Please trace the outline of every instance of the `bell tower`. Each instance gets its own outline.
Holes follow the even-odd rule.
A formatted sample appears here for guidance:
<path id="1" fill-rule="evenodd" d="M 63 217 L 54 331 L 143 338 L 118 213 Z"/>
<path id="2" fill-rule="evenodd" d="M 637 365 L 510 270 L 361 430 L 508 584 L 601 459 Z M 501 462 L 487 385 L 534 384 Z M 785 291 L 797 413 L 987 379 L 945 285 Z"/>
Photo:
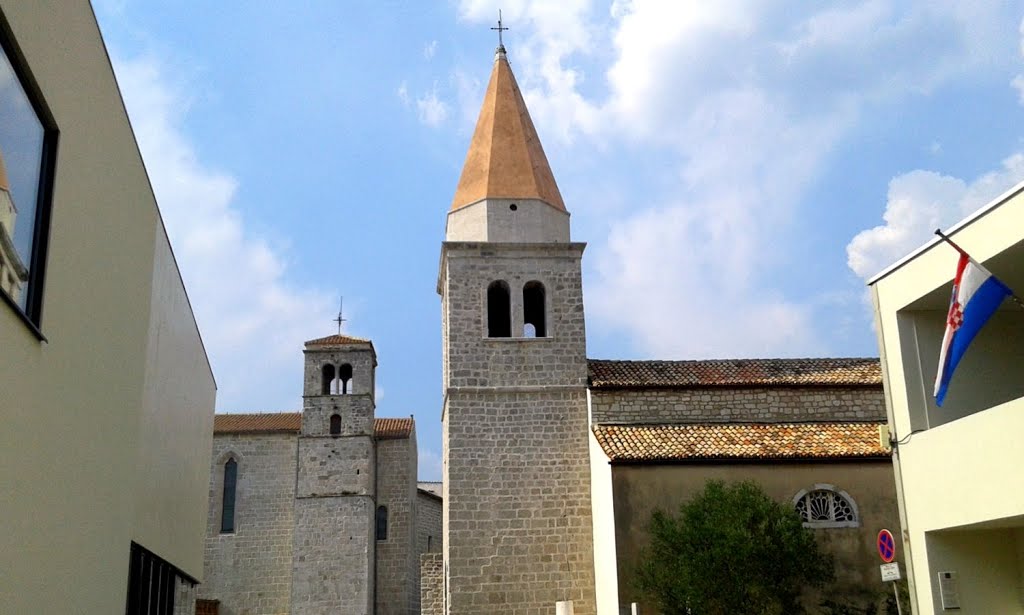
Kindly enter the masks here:
<path id="1" fill-rule="evenodd" d="M 498 48 L 478 121 L 448 216 L 438 283 L 442 303 L 444 484 L 444 563 L 447 612 L 453 615 L 504 613 L 522 615 L 554 611 L 556 602 L 573 601 L 575 615 L 595 614 L 594 567 L 589 474 L 585 330 L 580 261 L 586 244 L 570 241 L 569 216 L 502 45 Z"/>
<path id="2" fill-rule="evenodd" d="M 296 486 L 294 516 L 291 614 L 296 615 L 324 615 L 338 613 L 365 615 L 373 614 L 375 549 L 374 530 L 375 495 L 374 372 L 377 362 L 372 342 L 339 334 L 305 342 L 304 403 L 298 440 Z"/>

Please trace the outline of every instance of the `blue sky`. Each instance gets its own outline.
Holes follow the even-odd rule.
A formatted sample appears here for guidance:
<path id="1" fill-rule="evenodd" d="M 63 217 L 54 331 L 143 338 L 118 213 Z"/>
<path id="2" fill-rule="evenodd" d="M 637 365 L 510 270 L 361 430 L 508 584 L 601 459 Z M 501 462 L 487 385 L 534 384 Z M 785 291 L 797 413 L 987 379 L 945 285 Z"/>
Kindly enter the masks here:
<path id="1" fill-rule="evenodd" d="M 1024 178 L 1024 4 L 990 2 L 629 2 L 504 0 L 506 47 L 572 218 L 573 239 L 588 242 L 584 265 L 589 357 L 598 358 L 690 358 L 878 355 L 863 281 L 928 239 L 932 229 L 955 222 Z M 94 0 L 99 20 L 218 381 L 218 412 L 300 410 L 302 341 L 332 333 L 339 293 L 345 296 L 346 333 L 372 338 L 378 354 L 378 416 L 416 416 L 423 478 L 440 478 L 440 305 L 435 286 L 444 223 L 492 64 L 498 1 L 315 3 Z"/>

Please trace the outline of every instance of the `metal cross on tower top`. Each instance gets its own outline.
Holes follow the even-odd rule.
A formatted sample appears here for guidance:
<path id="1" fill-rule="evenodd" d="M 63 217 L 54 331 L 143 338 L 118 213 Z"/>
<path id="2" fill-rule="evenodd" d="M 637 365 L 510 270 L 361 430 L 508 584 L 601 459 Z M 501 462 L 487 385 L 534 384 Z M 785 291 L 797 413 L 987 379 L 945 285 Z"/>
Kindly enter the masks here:
<path id="1" fill-rule="evenodd" d="M 343 297 L 341 297 L 339 304 L 339 310 L 337 318 L 332 321 L 336 322 L 338 326 L 338 335 L 340 335 L 342 328 L 342 324 L 348 320 L 343 317 Z"/>
<path id="2" fill-rule="evenodd" d="M 510 29 L 502 26 L 502 20 L 501 11 L 499 8 L 499 16 L 498 23 L 497 27 L 492 27 L 489 29 L 498 31 L 499 41 L 499 48 L 504 49 L 503 43 L 502 32 Z"/>

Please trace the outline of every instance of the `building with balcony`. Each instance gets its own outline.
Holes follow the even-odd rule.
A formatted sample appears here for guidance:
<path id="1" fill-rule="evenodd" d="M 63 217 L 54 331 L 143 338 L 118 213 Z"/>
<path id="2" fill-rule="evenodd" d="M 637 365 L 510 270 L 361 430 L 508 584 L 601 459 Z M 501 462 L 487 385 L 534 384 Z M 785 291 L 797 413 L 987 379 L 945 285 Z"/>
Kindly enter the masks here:
<path id="1" fill-rule="evenodd" d="M 881 353 L 889 426 L 896 445 L 893 455 L 903 528 L 902 548 L 897 555 L 908 571 L 915 612 L 928 613 L 958 608 L 960 613 L 1024 613 L 1024 492 L 1020 468 L 1024 466 L 1024 448 L 1020 440 L 1024 423 L 1024 309 L 1007 300 L 980 331 L 956 369 L 943 406 L 937 406 L 932 395 L 958 256 L 954 248 L 937 238 L 871 279 L 870 286 Z M 1012 289 L 1024 289 L 1024 182 L 948 230 L 949 237 Z"/>

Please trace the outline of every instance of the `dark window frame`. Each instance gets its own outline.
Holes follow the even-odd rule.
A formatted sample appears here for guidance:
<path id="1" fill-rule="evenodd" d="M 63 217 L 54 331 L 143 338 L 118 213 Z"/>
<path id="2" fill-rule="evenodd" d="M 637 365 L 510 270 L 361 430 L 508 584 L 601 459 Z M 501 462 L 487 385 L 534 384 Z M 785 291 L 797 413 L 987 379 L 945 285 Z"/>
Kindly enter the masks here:
<path id="1" fill-rule="evenodd" d="M 505 280 L 494 280 L 487 285 L 485 301 L 486 319 L 485 327 L 487 338 L 496 339 L 513 338 L 512 323 L 512 311 L 511 288 Z"/>
<path id="2" fill-rule="evenodd" d="M 524 331 L 526 325 L 533 325 L 535 338 L 548 338 L 547 315 L 547 292 L 544 284 L 537 280 L 531 280 L 524 284 L 522 292 L 523 296 L 524 324 Z"/>
<path id="3" fill-rule="evenodd" d="M 221 509 L 221 523 L 220 534 L 234 534 L 236 531 L 237 491 L 238 463 L 234 457 L 230 457 L 223 463 L 223 479 Z M 229 491 L 229 468 L 231 471 L 231 483 Z M 230 515 L 228 505 L 229 499 L 230 494 Z"/>
<path id="4" fill-rule="evenodd" d="M 43 128 L 43 135 L 36 208 L 33 224 L 33 243 L 28 265 L 29 275 L 26 286 L 26 305 L 24 310 L 4 292 L 0 292 L 0 299 L 12 309 L 40 341 L 47 341 L 42 331 L 42 312 L 46 270 L 53 202 L 53 191 L 59 135 L 59 130 L 53 116 L 20 48 L 5 15 L 0 10 L 0 45 Z"/>
<path id="5" fill-rule="evenodd" d="M 388 510 L 385 505 L 381 505 L 376 508 L 375 523 L 375 539 L 378 541 L 386 541 L 388 538 Z"/>

